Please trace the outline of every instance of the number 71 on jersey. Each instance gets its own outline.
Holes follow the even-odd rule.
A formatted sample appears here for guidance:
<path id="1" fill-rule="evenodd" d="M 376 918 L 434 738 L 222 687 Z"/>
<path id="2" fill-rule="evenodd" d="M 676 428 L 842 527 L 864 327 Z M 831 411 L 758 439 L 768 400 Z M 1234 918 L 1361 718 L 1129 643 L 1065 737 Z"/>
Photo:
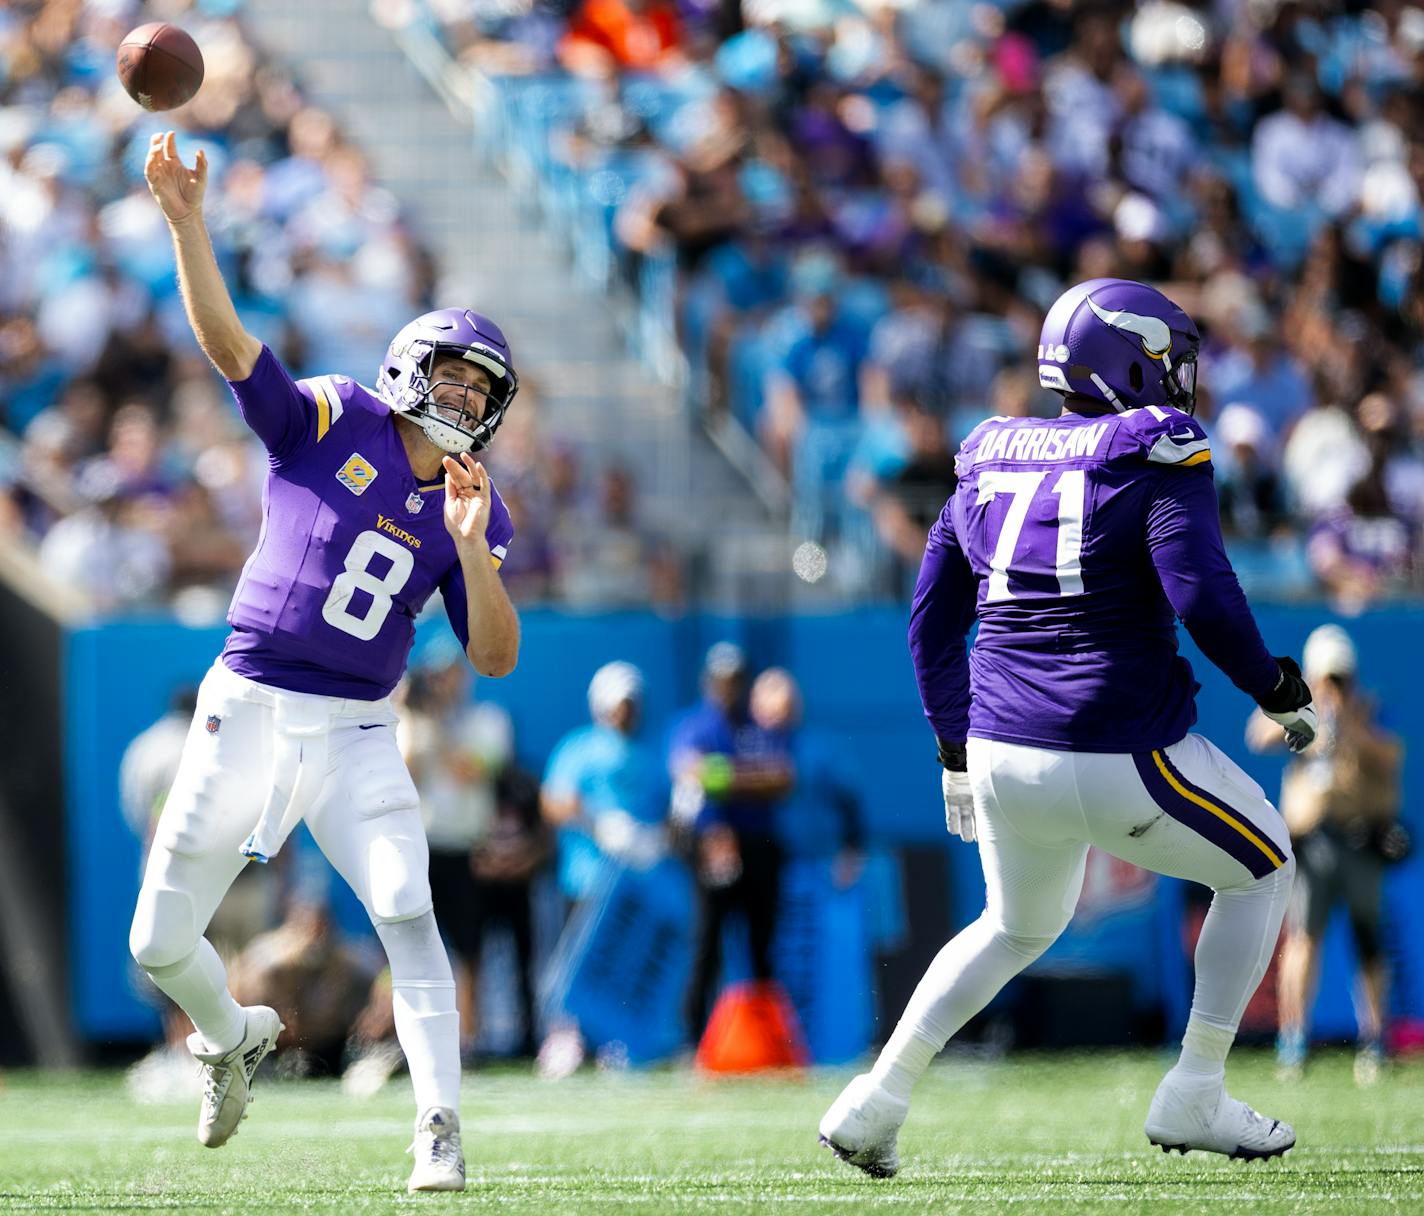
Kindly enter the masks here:
<path id="1" fill-rule="evenodd" d="M 990 560 L 990 573 L 984 602 L 1000 601 L 1015 598 L 1009 587 L 1009 575 L 1031 505 L 1051 470 L 1021 471 L 987 470 L 979 474 L 977 504 L 984 505 L 1001 493 L 1010 494 L 1011 500 Z M 1060 597 L 1083 593 L 1081 562 L 1086 473 L 1082 470 L 1067 470 L 1060 474 L 1049 492 L 1058 497 L 1055 568 Z"/>

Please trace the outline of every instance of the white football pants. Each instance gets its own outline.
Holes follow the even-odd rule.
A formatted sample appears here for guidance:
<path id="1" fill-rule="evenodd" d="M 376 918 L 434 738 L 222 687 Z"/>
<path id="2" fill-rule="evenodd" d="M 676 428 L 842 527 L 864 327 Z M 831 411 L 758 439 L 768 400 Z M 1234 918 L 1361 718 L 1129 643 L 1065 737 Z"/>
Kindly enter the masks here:
<path id="1" fill-rule="evenodd" d="M 1216 892 L 1199 940 L 1189 1041 L 1223 1060 L 1249 999 L 1261 980 L 1275 948 L 1295 869 L 1285 823 L 1257 784 L 1207 739 L 1192 733 L 1173 746 L 1141 755 L 1064 752 L 972 738 L 968 742 L 968 766 L 974 797 L 979 852 L 986 883 L 986 908 L 980 918 L 950 941 L 933 961 L 874 1068 L 881 1085 L 902 1097 L 948 1040 L 1015 975 L 1043 954 L 1069 923 L 1077 904 L 1090 845 L 1156 873 L 1200 882 Z"/>
<path id="2" fill-rule="evenodd" d="M 223 967 L 203 935 L 216 907 L 247 860 L 238 851 L 257 822 L 272 783 L 277 706 L 282 699 L 327 720 L 317 779 L 304 774 L 298 786 L 315 791 L 310 805 L 299 809 L 322 852 L 357 894 L 377 928 L 390 958 L 399 1031 L 405 1005 L 413 1006 L 440 1042 L 414 1045 L 401 1034 L 419 1101 L 426 1090 L 426 1105 L 457 1106 L 446 1075 L 452 1067 L 458 1086 L 458 1032 L 452 975 L 435 928 L 428 874 L 428 852 L 416 791 L 394 740 L 395 715 L 388 700 L 367 701 L 291 693 L 261 685 L 229 671 L 219 660 L 204 678 L 177 775 L 156 830 L 129 937 L 131 952 L 163 991 L 182 1007 L 214 1051 L 242 1040 L 243 1017 L 227 990 Z M 417 1058 L 438 1058 L 439 1083 L 417 1077 Z"/>

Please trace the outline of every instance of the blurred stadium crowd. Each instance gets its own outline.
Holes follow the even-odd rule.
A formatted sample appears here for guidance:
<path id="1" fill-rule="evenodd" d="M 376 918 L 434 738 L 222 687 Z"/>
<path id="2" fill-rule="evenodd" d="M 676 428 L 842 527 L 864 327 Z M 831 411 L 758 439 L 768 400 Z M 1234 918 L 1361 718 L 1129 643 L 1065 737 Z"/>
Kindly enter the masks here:
<path id="1" fill-rule="evenodd" d="M 568 185 L 572 205 L 604 214 L 617 264 L 637 288 L 647 258 L 675 258 L 677 323 L 699 404 L 737 415 L 794 483 L 799 534 L 843 538 L 879 556 L 872 589 L 899 591 L 945 494 L 956 443 L 986 414 L 1057 412 L 1034 382 L 1031 357 L 1044 310 L 1068 282 L 1113 275 L 1156 281 L 1195 316 L 1204 331 L 1201 413 L 1213 434 L 1224 521 L 1245 579 L 1288 594 L 1324 589 L 1345 610 L 1418 587 L 1419 530 L 1424 513 L 1424 380 L 1419 373 L 1422 9 L 1407 5 L 1244 0 L 1200 4 L 926 0 L 908 5 L 822 0 L 587 0 L 569 5 L 485 0 L 426 0 L 421 10 L 456 58 L 494 80 L 539 173 Z"/>
<path id="2" fill-rule="evenodd" d="M 127 0 L 51 0 L 0 9 L 0 535 L 33 545 L 45 572 L 101 614 L 171 602 L 193 621 L 219 619 L 259 525 L 265 455 L 237 417 L 225 388 L 196 347 L 181 309 L 169 236 L 143 181 L 142 162 L 149 135 L 176 122 L 206 150 L 211 168 L 207 211 L 222 268 L 246 326 L 274 348 L 297 376 L 337 371 L 371 382 L 381 353 L 400 326 L 430 305 L 439 269 L 328 113 L 306 103 L 289 74 L 256 52 L 228 0 L 169 4 L 162 14 L 182 21 L 203 47 L 207 77 L 196 99 L 174 115 L 146 115 L 123 93 L 112 70 L 114 51 L 127 29 L 160 13 Z M 681 594 L 679 567 L 638 518 L 636 477 L 628 467 L 583 467 L 578 451 L 546 441 L 539 428 L 537 377 L 524 377 L 518 408 L 501 435 L 500 487 L 521 536 L 504 576 L 518 598 L 573 603 L 676 603 Z"/>
<path id="3" fill-rule="evenodd" d="M 1201 5 L 937 0 L 897 6 L 834 0 L 581 0 L 381 0 L 382 21 L 433 24 L 453 56 L 490 79 L 537 169 L 602 228 L 619 274 L 675 322 L 698 408 L 742 422 L 793 484 L 794 534 L 861 554 L 864 596 L 902 595 L 951 481 L 955 445 L 986 414 L 1053 412 L 1030 360 L 1043 310 L 1068 281 L 1107 274 L 1155 280 L 1200 321 L 1205 337 L 1200 411 L 1213 435 L 1224 522 L 1244 581 L 1286 595 L 1326 592 L 1343 611 L 1418 590 L 1424 499 L 1424 380 L 1419 371 L 1424 10 L 1406 5 L 1225 0 Z M 355 146 L 245 39 L 234 0 L 173 0 L 159 11 L 124 0 L 49 0 L 0 11 L 0 530 L 38 545 L 43 566 L 108 612 L 172 599 L 197 619 L 217 616 L 256 527 L 262 463 L 183 324 L 163 222 L 141 182 L 141 152 L 159 119 L 138 112 L 112 77 L 113 48 L 142 17 L 175 16 L 204 47 L 208 77 L 197 99 L 174 116 L 209 151 L 211 226 L 243 319 L 301 374 L 360 371 L 439 287 L 439 270 Z M 520 532 L 505 573 L 521 600 L 679 605 L 686 595 L 683 561 L 639 516 L 634 470 L 581 467 L 580 453 L 540 432 L 537 388 L 528 376 L 493 463 Z M 672 293 L 650 292 L 645 268 L 662 259 L 676 267 Z"/>
<path id="4" fill-rule="evenodd" d="M 395 697 L 400 719 L 396 738 L 421 792 L 436 918 L 454 963 L 465 1061 L 492 1054 L 534 1059 L 545 1077 L 566 1077 L 594 1054 L 604 1066 L 623 1066 L 698 1043 L 726 977 L 746 977 L 784 1007 L 771 945 L 785 913 L 782 872 L 790 864 L 823 868 L 839 891 L 858 883 L 866 859 L 859 776 L 843 748 L 803 721 L 800 688 L 783 668 L 753 672 L 741 647 L 722 641 L 708 650 L 701 677 L 702 699 L 664 721 L 648 720 L 643 672 L 623 660 L 601 666 L 587 687 L 588 721 L 560 738 L 538 776 L 519 766 L 510 714 L 494 703 L 472 698 L 471 669 L 458 643 L 443 634 L 420 647 Z M 334 873 L 304 836 L 269 866 L 244 869 L 215 916 L 208 935 L 228 961 L 237 999 L 277 1007 L 287 1028 L 278 1070 L 288 1075 L 340 1072 L 352 1096 L 374 1092 L 399 1066 L 388 972 L 371 936 L 347 937 L 333 915 Z M 189 689 L 179 691 L 170 712 L 130 742 L 118 775 L 122 807 L 131 830 L 148 845 L 176 770 L 196 700 Z M 596 952 L 612 883 L 625 874 L 654 876 L 699 898 L 672 918 L 657 951 L 623 920 L 613 925 L 620 957 L 611 978 L 585 958 Z M 135 980 L 164 1012 L 164 1042 L 130 1074 L 137 1097 L 160 1099 L 194 1083 L 185 1017 L 134 971 Z M 626 1006 L 630 1043 L 596 1035 L 580 1024 L 573 991 L 612 980 Z M 723 937 L 730 924 L 745 929 L 746 955 L 723 966 Z M 660 996 L 634 1002 L 626 990 L 649 973 Z M 511 1008 L 485 1009 L 481 992 Z M 659 1046 L 639 1054 L 640 1039 L 651 1037 Z M 495 969 L 481 970 L 491 942 Z"/>

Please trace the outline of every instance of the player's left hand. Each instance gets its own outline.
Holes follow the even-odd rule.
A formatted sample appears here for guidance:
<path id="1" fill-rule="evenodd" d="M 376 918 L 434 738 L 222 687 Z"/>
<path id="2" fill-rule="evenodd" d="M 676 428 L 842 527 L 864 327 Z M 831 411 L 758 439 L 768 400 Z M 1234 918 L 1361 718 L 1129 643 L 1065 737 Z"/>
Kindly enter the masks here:
<path id="1" fill-rule="evenodd" d="M 971 843 L 976 840 L 976 830 L 972 792 L 967 772 L 944 769 L 942 776 L 942 790 L 945 804 L 946 826 L 949 833 Z"/>
<path id="2" fill-rule="evenodd" d="M 458 545 L 484 543 L 491 509 L 491 485 L 484 466 L 469 453 L 460 453 L 458 462 L 453 456 L 446 455 L 442 461 L 445 472 L 444 520 L 446 527 Z"/>

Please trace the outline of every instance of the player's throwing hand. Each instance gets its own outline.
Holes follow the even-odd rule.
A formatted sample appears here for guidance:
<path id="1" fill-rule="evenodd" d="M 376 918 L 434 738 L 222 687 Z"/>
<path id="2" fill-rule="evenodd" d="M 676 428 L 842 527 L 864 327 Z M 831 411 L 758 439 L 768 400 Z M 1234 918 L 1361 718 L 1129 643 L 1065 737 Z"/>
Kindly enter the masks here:
<path id="1" fill-rule="evenodd" d="M 490 480 L 482 463 L 475 460 L 469 452 L 460 453 L 458 462 L 453 456 L 445 456 L 442 463 L 445 470 L 445 492 L 444 515 L 446 527 L 458 545 L 484 541 L 491 508 Z"/>
<path id="2" fill-rule="evenodd" d="M 196 155 L 195 167 L 191 169 L 184 165 L 177 152 L 175 132 L 169 131 L 152 135 L 145 165 L 145 178 L 166 219 L 171 223 L 179 223 L 201 213 L 206 188 L 208 164 L 204 153 L 200 148 Z"/>

